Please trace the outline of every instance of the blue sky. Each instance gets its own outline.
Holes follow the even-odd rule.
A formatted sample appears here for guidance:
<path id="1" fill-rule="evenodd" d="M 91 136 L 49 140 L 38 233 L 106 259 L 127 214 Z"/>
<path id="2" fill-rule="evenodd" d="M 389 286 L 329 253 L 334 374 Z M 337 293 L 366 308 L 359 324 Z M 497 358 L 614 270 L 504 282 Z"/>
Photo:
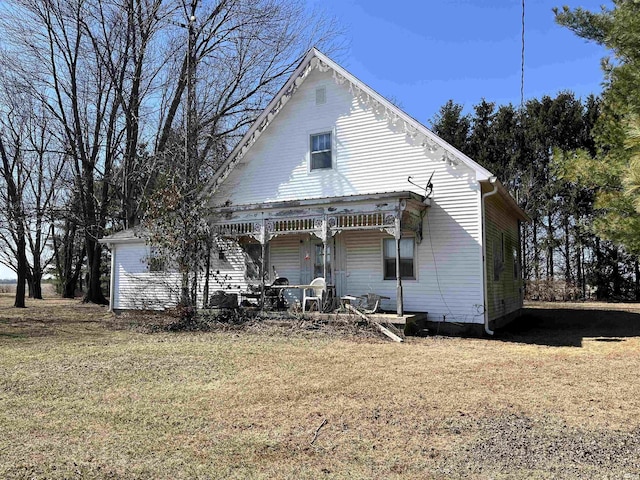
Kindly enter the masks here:
<path id="1" fill-rule="evenodd" d="M 358 78 L 383 95 L 394 99 L 408 113 L 425 125 L 449 98 L 464 105 L 467 112 L 483 98 L 501 104 L 520 102 L 521 36 L 521 2 L 517 0 L 396 0 L 391 2 L 379 0 L 308 0 L 308 4 L 323 6 L 340 20 L 346 29 L 347 51 L 339 54 L 336 60 Z M 525 16 L 525 99 L 555 94 L 563 90 L 570 90 L 582 97 L 601 91 L 602 74 L 599 62 L 607 51 L 592 43 L 588 43 L 554 22 L 553 7 L 566 5 L 600 11 L 600 5 L 611 6 L 609 1 L 580 0 L 570 3 L 551 0 L 527 0 Z"/>
<path id="2" fill-rule="evenodd" d="M 358 78 L 383 95 L 394 100 L 409 114 L 427 126 L 438 109 L 450 98 L 469 110 L 483 98 L 501 104 L 520 102 L 521 16 L 521 2 L 517 0 L 396 0 L 391 2 L 379 0 L 306 0 L 310 6 L 315 5 L 335 15 L 345 28 L 347 48 L 334 59 Z M 570 90 L 582 97 L 601 91 L 602 74 L 599 62 L 607 51 L 592 43 L 587 43 L 566 29 L 555 24 L 552 8 L 564 4 L 553 0 L 527 0 L 525 17 L 525 98 L 536 98 L 546 94 L 553 96 L 560 91 Z M 571 7 L 580 6 L 596 12 L 601 5 L 611 6 L 611 1 L 582 0 L 565 3 Z M 16 278 L 14 273 L 0 264 L 0 278 Z"/>

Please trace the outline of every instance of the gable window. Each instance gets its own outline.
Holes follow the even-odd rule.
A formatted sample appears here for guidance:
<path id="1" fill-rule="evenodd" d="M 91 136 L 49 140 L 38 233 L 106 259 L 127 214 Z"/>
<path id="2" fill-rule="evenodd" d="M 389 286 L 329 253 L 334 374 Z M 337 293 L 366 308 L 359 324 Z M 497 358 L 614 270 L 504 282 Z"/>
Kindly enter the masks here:
<path id="1" fill-rule="evenodd" d="M 311 166 L 310 166 L 311 170 L 322 169 L 328 169 L 332 168 L 332 141 L 330 132 L 325 132 L 327 133 L 313 134 L 310 137 Z"/>
<path id="2" fill-rule="evenodd" d="M 415 279 L 415 238 L 402 238 L 400 241 L 400 254 L 399 258 L 401 279 Z M 384 280 L 392 280 L 396 279 L 396 240 L 393 238 L 387 238 L 383 240 L 383 258 Z"/>

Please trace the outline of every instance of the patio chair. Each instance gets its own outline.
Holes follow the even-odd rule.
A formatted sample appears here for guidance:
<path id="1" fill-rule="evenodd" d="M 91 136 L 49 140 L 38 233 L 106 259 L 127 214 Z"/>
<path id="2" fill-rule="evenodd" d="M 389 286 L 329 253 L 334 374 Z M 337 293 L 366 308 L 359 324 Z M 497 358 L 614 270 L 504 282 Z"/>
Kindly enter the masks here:
<path id="1" fill-rule="evenodd" d="M 388 299 L 391 297 L 388 297 L 372 293 L 368 293 L 368 294 L 356 297 L 352 296 L 348 296 L 342 297 L 343 301 L 346 300 L 359 311 L 365 314 L 373 314 L 378 312 L 380 305 L 381 299 Z"/>
<path id="2" fill-rule="evenodd" d="M 289 285 L 289 281 L 286 277 L 281 277 L 275 279 L 271 285 L 265 286 L 265 307 L 273 309 L 284 309 L 286 305 L 282 288 L 273 288 L 279 286 Z"/>
<path id="3" fill-rule="evenodd" d="M 372 314 L 377 312 L 379 308 L 380 304 L 380 300 L 383 298 L 387 298 L 389 297 L 384 297 L 380 295 L 372 293 L 369 293 L 362 297 L 363 302 L 361 304 L 361 308 L 364 313 L 368 314 Z"/>
<path id="4" fill-rule="evenodd" d="M 322 311 L 322 302 L 324 293 L 326 290 L 326 282 L 323 277 L 316 278 L 310 283 L 311 287 L 304 289 L 303 294 L 303 301 L 302 306 L 303 312 L 305 311 L 307 302 L 310 301 L 316 301 L 318 306 L 318 311 Z M 311 292 L 308 296 L 307 292 Z"/>

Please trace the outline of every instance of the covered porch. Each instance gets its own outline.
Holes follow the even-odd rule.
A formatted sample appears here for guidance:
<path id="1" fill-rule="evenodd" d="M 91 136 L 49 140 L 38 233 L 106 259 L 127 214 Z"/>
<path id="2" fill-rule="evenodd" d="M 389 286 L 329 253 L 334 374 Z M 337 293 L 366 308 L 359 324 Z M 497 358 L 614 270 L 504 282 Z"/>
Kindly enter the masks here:
<path id="1" fill-rule="evenodd" d="M 378 251 L 362 247 L 362 259 L 357 261 L 366 275 L 378 279 L 382 274 L 387 286 L 392 280 L 395 285 L 393 294 L 387 293 L 395 304 L 397 316 L 404 316 L 403 280 L 407 266 L 402 254 L 405 238 L 413 238 L 416 245 L 422 241 L 422 224 L 431 200 L 411 192 L 389 192 L 375 194 L 276 202 L 250 205 L 225 205 L 214 208 L 211 220 L 213 232 L 219 237 L 250 245 L 260 257 L 258 278 L 260 283 L 260 304 L 264 305 L 266 287 L 280 277 L 291 277 L 295 286 L 303 287 L 319 277 L 324 279 L 337 298 L 358 293 L 350 291 L 349 272 L 347 268 L 347 243 L 352 252 L 359 253 L 359 239 L 367 238 L 373 246 L 380 236 Z M 386 293 L 382 292 L 359 292 L 364 293 Z"/>

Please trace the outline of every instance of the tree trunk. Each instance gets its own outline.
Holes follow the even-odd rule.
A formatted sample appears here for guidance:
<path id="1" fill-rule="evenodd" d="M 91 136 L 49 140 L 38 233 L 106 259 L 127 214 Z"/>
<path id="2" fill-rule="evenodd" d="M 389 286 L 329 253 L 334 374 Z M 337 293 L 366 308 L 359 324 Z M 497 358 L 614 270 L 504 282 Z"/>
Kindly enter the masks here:
<path id="1" fill-rule="evenodd" d="M 32 296 L 30 298 L 43 300 L 42 293 L 42 279 L 43 275 L 41 271 L 34 271 L 32 275 L 32 283 L 31 290 Z"/>
<path id="2" fill-rule="evenodd" d="M 538 233 L 537 229 L 538 227 L 536 218 L 534 219 L 532 228 L 534 261 L 534 277 L 536 281 L 540 281 L 540 253 L 538 241 Z"/>
<path id="3" fill-rule="evenodd" d="M 582 288 L 583 284 L 582 258 L 582 244 L 581 240 L 577 231 L 574 231 L 574 241 L 575 257 L 576 279 L 576 288 Z M 582 290 L 581 297 L 583 300 L 585 299 L 584 290 Z"/>
<path id="4" fill-rule="evenodd" d="M 596 270 L 595 274 L 596 286 L 596 300 L 603 300 L 607 298 L 608 294 L 608 288 L 604 282 L 603 267 L 603 262 L 600 239 L 596 236 L 595 238 L 596 242 L 596 246 L 595 250 L 596 256 Z"/>
<path id="5" fill-rule="evenodd" d="M 210 287 L 209 284 L 211 261 L 211 253 L 212 247 L 209 239 L 207 242 L 207 249 L 205 271 L 205 277 L 203 289 L 203 308 L 207 308 L 209 301 L 209 291 Z"/>
<path id="6" fill-rule="evenodd" d="M 572 284 L 571 263 L 570 241 L 569 220 L 568 215 L 565 215 L 564 222 L 564 239 L 565 261 L 565 280 L 567 287 Z"/>
<path id="7" fill-rule="evenodd" d="M 620 299 L 622 295 L 622 277 L 620 272 L 619 251 L 618 247 L 614 246 L 612 254 L 612 262 L 613 272 L 612 276 L 613 284 L 613 294 L 616 299 Z"/>
<path id="8" fill-rule="evenodd" d="M 82 302 L 89 303 L 94 303 L 107 306 L 108 302 L 104 295 L 101 286 L 101 258 L 102 248 L 100 244 L 94 239 L 88 237 L 84 238 L 87 246 L 87 256 L 88 270 L 87 289 Z"/>
<path id="9" fill-rule="evenodd" d="M 547 278 L 552 281 L 554 277 L 554 241 L 555 241 L 553 228 L 552 221 L 552 213 L 548 211 L 547 240 Z"/>
<path id="10" fill-rule="evenodd" d="M 10 225 L 12 223 L 15 230 L 17 270 L 17 285 L 14 306 L 18 308 L 25 308 L 25 285 L 27 274 L 26 241 L 25 222 L 24 211 L 22 207 L 22 193 L 19 187 L 20 183 L 14 180 L 14 167 L 11 163 L 7 154 L 2 137 L 0 137 L 0 156 L 2 163 L 2 167 L 1 171 L 5 180 L 8 200 L 10 208 L 8 217 Z"/>
<path id="11" fill-rule="evenodd" d="M 42 299 L 42 292 L 41 283 L 43 275 L 42 268 L 41 270 L 39 259 L 34 256 L 33 259 L 34 266 L 27 270 L 28 294 L 29 298 L 38 299 Z"/>
<path id="12" fill-rule="evenodd" d="M 15 300 L 14 306 L 18 308 L 25 308 L 25 287 L 27 272 L 26 245 L 25 236 L 23 227 L 18 227 L 17 252 L 17 282 Z"/>
<path id="13" fill-rule="evenodd" d="M 637 258 L 634 261 L 634 296 L 636 301 L 640 301 L 640 264 Z"/>
<path id="14" fill-rule="evenodd" d="M 519 233 L 520 237 L 520 256 L 521 268 L 520 277 L 522 281 L 523 289 L 523 294 L 526 299 L 527 296 L 527 285 L 528 273 L 527 254 L 526 245 L 527 247 L 526 236 L 526 224 L 522 222 L 518 222 Z"/>

